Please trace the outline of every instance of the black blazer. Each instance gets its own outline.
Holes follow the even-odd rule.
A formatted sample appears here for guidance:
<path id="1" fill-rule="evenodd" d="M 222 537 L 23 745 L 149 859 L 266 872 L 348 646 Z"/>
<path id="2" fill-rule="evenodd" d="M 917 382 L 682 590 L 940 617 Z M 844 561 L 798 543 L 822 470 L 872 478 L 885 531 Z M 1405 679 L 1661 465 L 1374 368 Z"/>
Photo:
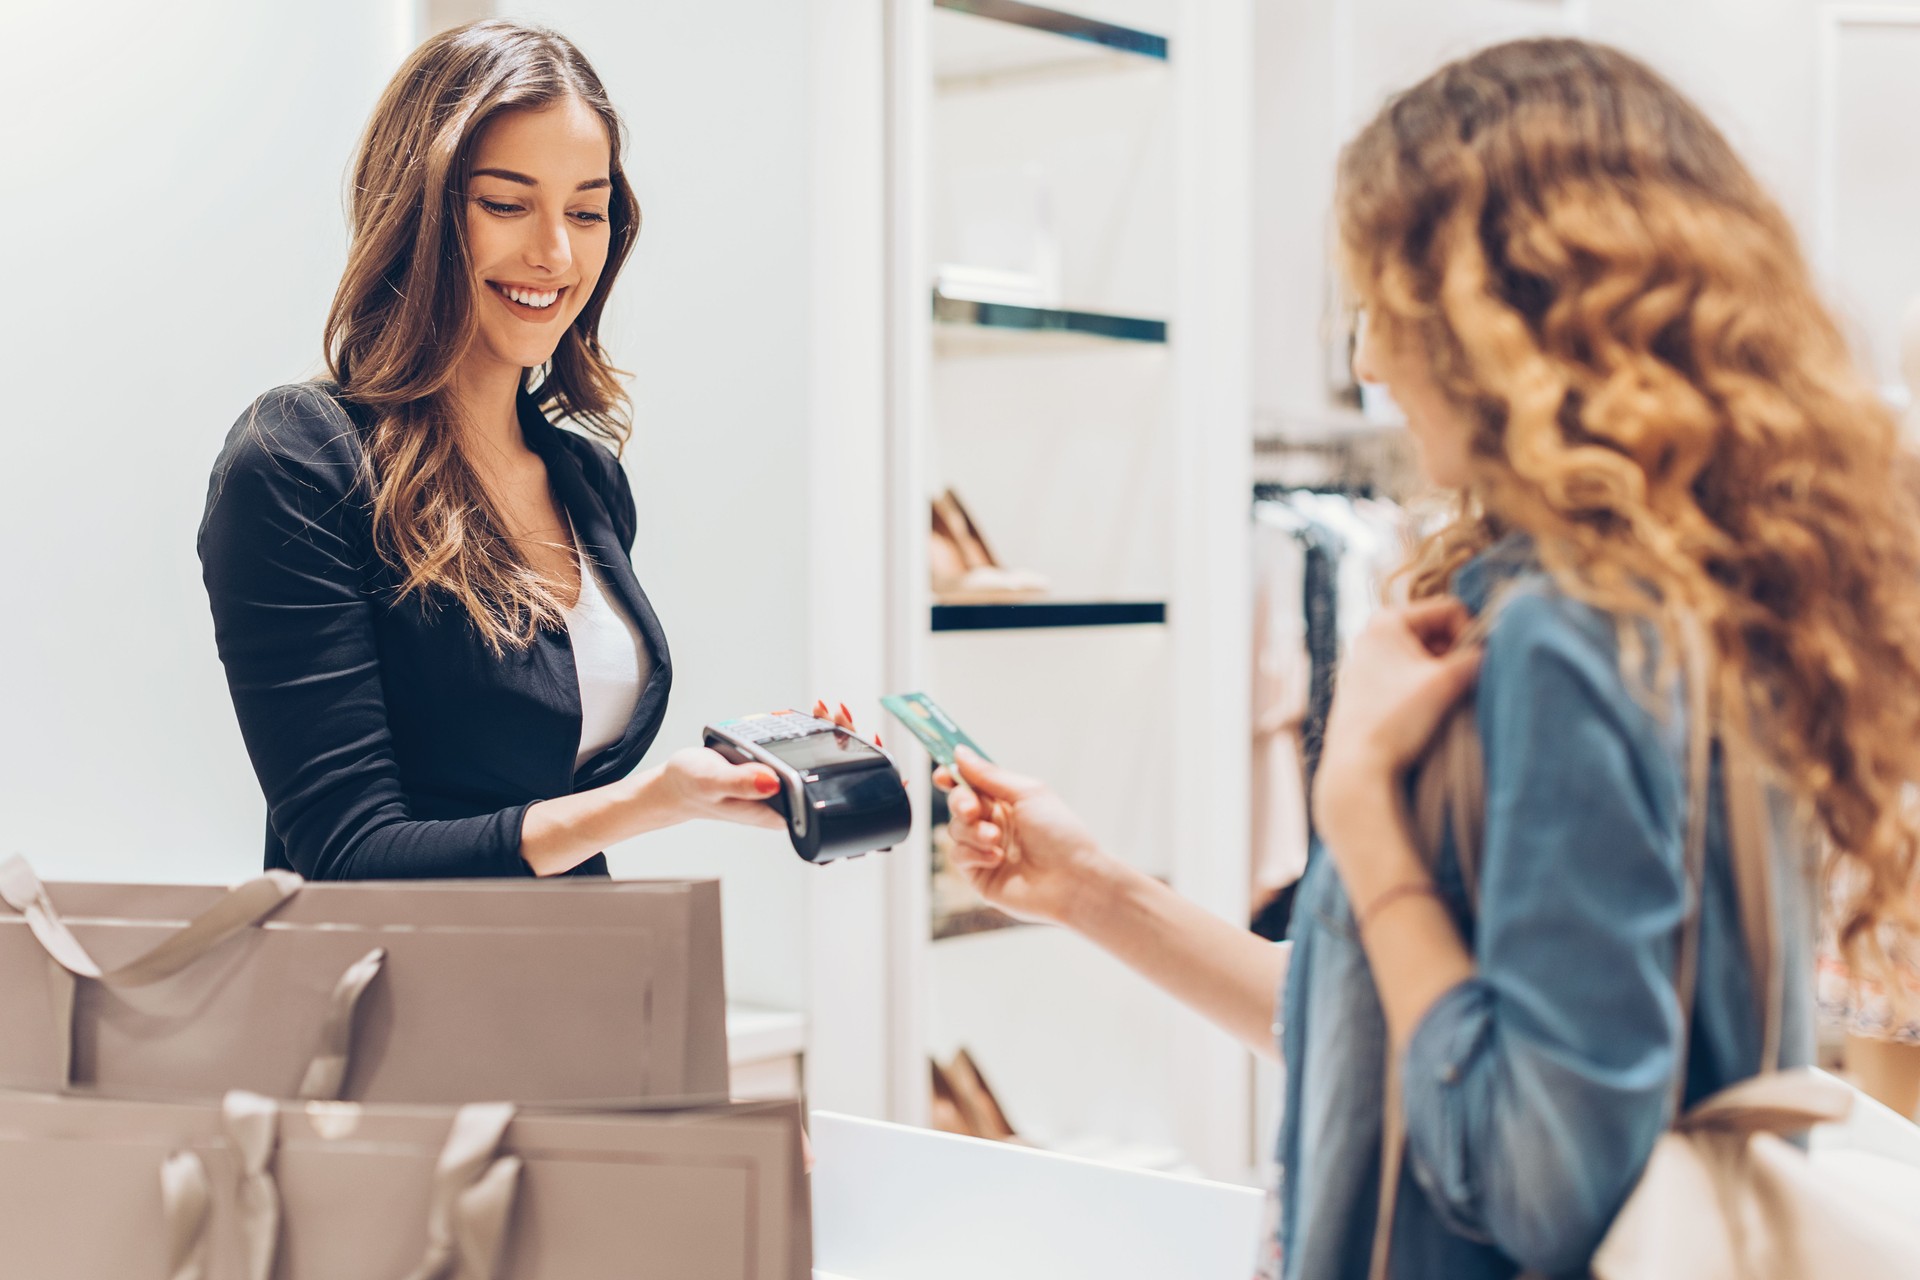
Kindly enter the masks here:
<path id="1" fill-rule="evenodd" d="M 665 635 L 630 565 L 636 513 L 625 473 L 609 450 L 553 425 L 523 396 L 519 414 L 527 442 L 544 458 L 554 490 L 613 593 L 638 622 L 654 667 L 622 740 L 573 769 L 581 725 L 578 682 L 568 635 L 544 630 L 529 649 L 495 657 L 459 605 L 447 600 L 396 599 L 396 576 L 374 551 L 362 442 L 368 421 L 326 382 L 278 387 L 259 398 L 233 427 L 213 471 L 198 543 L 219 649 L 247 749 L 268 803 L 265 866 L 292 869 L 311 879 L 530 876 L 518 852 L 524 811 L 533 802 L 605 784 L 630 772 L 659 733 L 672 680 Z M 605 857 L 595 855 L 576 872 L 605 874 Z"/>

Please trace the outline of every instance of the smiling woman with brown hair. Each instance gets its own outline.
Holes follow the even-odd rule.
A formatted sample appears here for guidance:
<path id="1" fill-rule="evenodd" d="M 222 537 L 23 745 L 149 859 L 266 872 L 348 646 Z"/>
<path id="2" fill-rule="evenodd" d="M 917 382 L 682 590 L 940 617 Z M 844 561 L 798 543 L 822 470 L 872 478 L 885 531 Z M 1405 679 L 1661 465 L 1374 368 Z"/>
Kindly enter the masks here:
<path id="1" fill-rule="evenodd" d="M 626 399 L 598 336 L 607 297 L 640 229 L 639 207 L 621 167 L 622 128 L 598 78 L 574 45 L 552 32 L 499 19 L 462 26 L 426 41 L 397 73 L 374 112 L 353 168 L 350 258 L 325 329 L 331 379 L 268 391 L 237 422 L 214 469 L 199 544 L 220 650 L 244 738 L 269 805 L 266 862 L 319 879 L 605 873 L 605 846 L 695 817 L 779 828 L 782 819 L 759 802 L 778 789 L 772 773 L 692 748 L 643 773 L 632 772 L 660 730 L 672 676 L 665 637 L 629 560 L 637 513 L 616 449 L 629 437 Z"/>

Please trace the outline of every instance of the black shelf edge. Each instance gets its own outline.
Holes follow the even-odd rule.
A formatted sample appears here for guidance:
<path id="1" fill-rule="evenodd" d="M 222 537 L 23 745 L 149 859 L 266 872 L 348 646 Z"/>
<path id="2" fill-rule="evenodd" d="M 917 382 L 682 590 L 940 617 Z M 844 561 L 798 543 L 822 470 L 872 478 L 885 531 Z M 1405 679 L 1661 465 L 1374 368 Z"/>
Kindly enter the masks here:
<path id="1" fill-rule="evenodd" d="M 932 631 L 945 632 L 1165 624 L 1168 610 L 1164 602 L 1036 602 L 1035 603 L 932 605 Z"/>
<path id="2" fill-rule="evenodd" d="M 1168 326 L 1164 320 L 1101 313 L 1033 307 L 949 297 L 935 289 L 932 299 L 932 315 L 936 323 L 998 330 L 1082 336 L 1124 342 L 1166 344 Z"/>
<path id="3" fill-rule="evenodd" d="M 1163 62 L 1169 58 L 1169 40 L 1164 36 L 1018 0 L 933 0 L 936 7 L 1043 32 Z"/>
<path id="4" fill-rule="evenodd" d="M 1040 922 L 1021 919 L 1008 914 L 982 901 L 977 906 L 933 914 L 930 924 L 930 940 L 936 942 L 957 938 L 1009 930 L 1053 927 Z M 1154 874 L 1153 879 L 1163 884 L 1171 884 L 1167 877 Z"/>
<path id="5" fill-rule="evenodd" d="M 1039 927 L 1033 922 L 1020 920 L 986 904 L 974 908 L 956 911 L 933 917 L 930 936 L 933 942 L 1008 929 Z"/>

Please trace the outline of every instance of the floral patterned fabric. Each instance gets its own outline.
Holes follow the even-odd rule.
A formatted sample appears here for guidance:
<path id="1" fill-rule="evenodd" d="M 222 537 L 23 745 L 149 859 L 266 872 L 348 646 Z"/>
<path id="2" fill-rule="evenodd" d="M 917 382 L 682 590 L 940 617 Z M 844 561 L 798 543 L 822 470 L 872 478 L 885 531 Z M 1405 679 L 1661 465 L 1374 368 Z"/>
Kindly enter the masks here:
<path id="1" fill-rule="evenodd" d="M 1817 991 L 1821 1020 L 1851 1036 L 1920 1046 L 1920 953 L 1912 946 L 1890 945 L 1900 969 L 1905 999 L 1897 1002 L 1883 983 L 1854 979 L 1832 939 L 1828 938 L 1820 951 Z"/>

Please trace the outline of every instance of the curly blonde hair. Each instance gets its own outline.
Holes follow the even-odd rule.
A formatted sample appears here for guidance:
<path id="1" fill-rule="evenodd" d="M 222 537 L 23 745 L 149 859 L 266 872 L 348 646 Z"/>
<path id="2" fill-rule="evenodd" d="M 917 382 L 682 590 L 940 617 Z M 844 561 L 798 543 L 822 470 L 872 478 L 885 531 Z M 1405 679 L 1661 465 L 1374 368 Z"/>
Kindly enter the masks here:
<path id="1" fill-rule="evenodd" d="M 1917 832 L 1904 796 L 1920 776 L 1920 485 L 1892 414 L 1858 373 L 1840 330 L 1820 301 L 1788 221 L 1702 112 L 1644 64 L 1612 48 L 1559 38 L 1502 44 L 1453 63 L 1392 100 L 1344 151 L 1339 174 L 1338 220 L 1343 271 L 1374 323 L 1427 355 L 1441 390 L 1472 425 L 1470 476 L 1453 519 L 1415 553 L 1412 594 L 1440 593 L 1460 565 L 1510 529 L 1531 534 L 1544 568 L 1571 595 L 1623 619 L 1652 622 L 1675 652 L 1679 619 L 1691 615 L 1711 635 L 1721 674 L 1722 731 L 1745 735 L 1810 811 L 1844 884 L 1837 934 L 1857 972 L 1885 971 L 1881 924 L 1913 923 Z"/>

